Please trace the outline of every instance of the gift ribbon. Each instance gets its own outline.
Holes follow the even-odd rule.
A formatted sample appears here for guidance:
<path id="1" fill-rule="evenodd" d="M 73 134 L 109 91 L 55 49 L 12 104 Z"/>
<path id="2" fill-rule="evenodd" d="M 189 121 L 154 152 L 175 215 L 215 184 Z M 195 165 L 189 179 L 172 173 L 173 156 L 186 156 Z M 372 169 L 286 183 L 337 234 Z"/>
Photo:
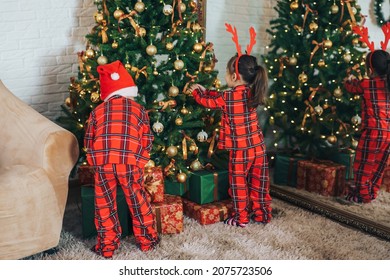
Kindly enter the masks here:
<path id="1" fill-rule="evenodd" d="M 354 2 L 354 0 L 340 0 L 341 4 L 341 8 L 342 8 L 341 12 L 340 21 L 341 22 L 344 16 L 344 12 L 345 6 L 344 4 L 348 5 L 347 6 L 348 11 L 350 15 L 352 22 L 352 26 L 355 26 L 356 24 L 356 20 L 353 11 L 352 12 L 351 2 Z"/>
<path id="2" fill-rule="evenodd" d="M 211 139 L 210 144 L 208 151 L 208 158 L 212 158 L 211 157 L 214 152 L 215 141 L 216 135 L 216 130 L 215 132 L 214 130 L 213 135 Z"/>
<path id="3" fill-rule="evenodd" d="M 180 5 L 182 1 L 180 0 L 173 0 L 173 10 L 175 9 L 176 3 L 177 1 L 177 8 L 180 20 L 182 20 L 181 8 L 179 7 L 182 5 Z M 172 13 L 171 21 L 173 24 L 174 20 L 174 13 Z"/>
<path id="4" fill-rule="evenodd" d="M 203 52 L 202 53 L 201 58 L 200 56 L 201 61 L 200 62 L 198 71 L 201 72 L 201 71 L 203 67 L 204 61 L 206 54 L 206 53 L 208 50 L 212 51 L 213 49 L 213 43 L 208 43 Z"/>
<path id="5" fill-rule="evenodd" d="M 324 56 L 324 49 L 323 45 L 325 43 L 323 43 L 324 41 L 320 43 L 318 43 L 315 39 L 314 41 L 313 39 L 312 44 L 316 45 L 315 46 L 312 52 L 311 51 L 310 60 L 310 65 L 312 61 L 312 59 L 313 57 L 319 48 L 322 48 L 323 54 Z"/>
<path id="6" fill-rule="evenodd" d="M 218 201 L 218 173 L 215 172 L 213 175 L 214 177 L 214 191 L 213 193 L 214 201 Z"/>
<path id="7" fill-rule="evenodd" d="M 279 65 L 280 63 L 278 77 L 282 77 L 284 69 L 284 62 L 287 61 L 288 58 L 286 57 L 283 57 L 279 58 Z"/>
<path id="8" fill-rule="evenodd" d="M 186 139 L 187 138 L 183 137 L 182 144 L 183 155 L 183 159 L 186 160 L 188 159 L 187 144 Z"/>
<path id="9" fill-rule="evenodd" d="M 80 72 L 84 72 L 84 64 L 83 59 L 84 53 L 83 51 L 81 52 L 77 52 L 78 57 L 78 61 Z"/>
<path id="10" fill-rule="evenodd" d="M 137 14 L 137 12 L 136 11 L 132 11 L 128 14 L 122 15 L 122 16 L 118 18 L 118 31 L 121 32 L 120 26 L 119 25 L 120 21 L 121 21 L 127 18 L 129 19 L 130 23 L 134 29 L 137 36 L 140 36 L 140 32 L 138 24 L 134 21 L 133 16 Z"/>
<path id="11" fill-rule="evenodd" d="M 175 35 L 177 28 L 182 22 L 182 20 L 177 20 L 176 22 L 172 24 L 172 29 L 171 33 L 167 35 L 167 37 L 171 37 Z"/>
<path id="12" fill-rule="evenodd" d="M 304 4 L 306 8 L 306 9 L 303 22 L 302 29 L 303 31 L 304 29 L 305 23 L 308 15 L 309 13 L 310 12 L 316 15 L 317 13 L 317 11 L 312 10 L 309 5 L 310 4 Z"/>
<path id="13" fill-rule="evenodd" d="M 107 29 L 108 31 L 107 22 L 106 20 L 102 20 L 101 25 L 100 27 L 101 31 L 102 42 L 103 44 L 108 42 L 108 41 Z"/>
<path id="14" fill-rule="evenodd" d="M 190 81 L 187 82 L 184 87 L 182 91 L 184 93 L 188 92 L 187 91 L 188 86 L 189 87 L 191 83 L 195 82 L 196 78 L 197 80 L 197 75 L 192 75 L 187 72 L 186 73 L 186 77 L 191 79 L 190 80 Z"/>
<path id="15" fill-rule="evenodd" d="M 148 76 L 148 74 L 146 70 L 147 68 L 147 66 L 145 66 L 140 69 L 134 66 L 131 66 L 130 72 L 131 71 L 135 73 L 135 79 L 136 81 L 139 77 L 141 73 L 142 74 L 145 76 L 146 79 Z"/>
<path id="16" fill-rule="evenodd" d="M 161 213 L 160 206 L 156 204 L 155 203 L 155 208 L 156 224 L 156 228 L 157 232 L 162 233 L 162 228 L 161 217 Z"/>

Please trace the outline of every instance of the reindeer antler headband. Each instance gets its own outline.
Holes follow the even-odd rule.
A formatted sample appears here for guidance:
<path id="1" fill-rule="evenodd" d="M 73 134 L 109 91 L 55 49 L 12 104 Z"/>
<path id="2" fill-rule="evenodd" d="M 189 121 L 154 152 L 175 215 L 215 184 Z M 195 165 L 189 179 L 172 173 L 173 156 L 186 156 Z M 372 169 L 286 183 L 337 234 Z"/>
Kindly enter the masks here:
<path id="1" fill-rule="evenodd" d="M 238 56 L 235 62 L 235 70 L 237 77 L 237 79 L 241 79 L 238 71 L 238 65 L 239 59 L 242 55 L 241 46 L 238 42 L 238 35 L 236 27 L 232 27 L 232 25 L 225 23 L 226 29 L 227 31 L 233 35 L 232 39 L 236 46 L 236 48 Z M 247 45 L 246 52 L 247 55 L 250 55 L 251 52 L 253 47 L 256 43 L 256 33 L 253 27 L 252 26 L 249 30 L 250 36 L 250 43 Z"/>
<path id="2" fill-rule="evenodd" d="M 360 35 L 359 41 L 366 43 L 369 48 L 371 52 L 375 51 L 375 46 L 374 42 L 369 40 L 368 32 L 368 28 L 363 26 L 354 26 L 352 29 L 355 34 Z M 388 43 L 390 39 L 390 22 L 389 22 L 382 26 L 382 31 L 385 36 L 385 40 L 380 42 L 381 48 L 384 51 L 386 51 Z"/>

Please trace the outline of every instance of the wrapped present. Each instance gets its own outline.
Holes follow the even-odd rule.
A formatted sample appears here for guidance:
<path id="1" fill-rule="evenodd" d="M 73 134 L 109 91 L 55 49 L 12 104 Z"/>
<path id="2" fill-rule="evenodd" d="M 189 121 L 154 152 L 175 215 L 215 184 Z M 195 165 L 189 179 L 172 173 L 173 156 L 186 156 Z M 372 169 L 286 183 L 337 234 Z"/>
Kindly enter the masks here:
<path id="1" fill-rule="evenodd" d="M 184 197 L 188 195 L 188 190 L 189 182 L 188 178 L 185 183 L 180 183 L 176 181 L 171 180 L 168 178 L 164 180 L 164 181 L 165 194 L 175 195 L 179 196 Z"/>
<path id="2" fill-rule="evenodd" d="M 320 160 L 302 160 L 298 161 L 297 174 L 297 189 L 304 189 L 310 192 L 317 193 L 324 196 L 340 196 L 345 194 L 346 182 L 345 175 L 346 171 L 346 167 L 343 165 L 335 163 L 331 161 Z"/>
<path id="3" fill-rule="evenodd" d="M 381 187 L 381 189 L 387 192 L 390 192 L 390 167 L 386 167 L 384 171 Z"/>
<path id="4" fill-rule="evenodd" d="M 200 171 L 191 172 L 189 180 L 189 190 L 188 199 L 199 204 L 204 204 L 227 199 L 229 198 L 228 190 L 229 186 L 228 170 L 200 170 Z"/>
<path id="5" fill-rule="evenodd" d="M 81 187 L 81 201 L 82 223 L 82 233 L 84 238 L 89 238 L 93 237 L 97 235 L 97 233 L 94 221 L 95 211 L 94 190 L 93 185 L 85 185 Z M 117 188 L 117 207 L 118 215 L 120 223 L 122 230 L 122 237 L 132 234 L 130 215 L 123 191 L 121 188 Z"/>
<path id="6" fill-rule="evenodd" d="M 151 202 L 163 202 L 164 196 L 164 178 L 161 166 L 157 167 L 150 167 L 146 168 L 145 167 L 143 180 L 145 189 L 148 197 L 148 201 Z"/>
<path id="7" fill-rule="evenodd" d="M 282 185 L 296 187 L 297 183 L 297 165 L 298 161 L 308 159 L 304 155 L 300 154 L 276 154 L 275 157 L 274 169 L 273 178 L 273 183 L 278 185 Z"/>
<path id="8" fill-rule="evenodd" d="M 335 153 L 330 153 L 323 157 L 324 159 L 333 161 L 334 162 L 346 166 L 346 180 L 350 180 L 354 179 L 353 169 L 353 165 L 355 157 L 355 151 L 351 149 L 347 149 L 349 150 L 342 151 Z"/>
<path id="9" fill-rule="evenodd" d="M 201 205 L 184 198 L 183 199 L 183 211 L 185 215 L 196 220 L 202 225 L 214 224 L 215 223 L 220 222 L 228 218 L 231 214 L 233 210 L 233 205 L 231 199 L 215 202 L 210 203 Z"/>
<path id="10" fill-rule="evenodd" d="M 94 183 L 94 169 L 92 166 L 86 165 L 80 165 L 77 172 L 78 174 L 80 185 L 93 185 Z"/>
<path id="11" fill-rule="evenodd" d="M 164 234 L 172 234 L 181 233 L 183 230 L 183 205 L 181 196 L 176 196 L 167 194 L 164 197 L 163 202 L 157 203 L 151 203 L 152 210 L 155 215 L 155 223 L 156 229 L 159 233 Z"/>

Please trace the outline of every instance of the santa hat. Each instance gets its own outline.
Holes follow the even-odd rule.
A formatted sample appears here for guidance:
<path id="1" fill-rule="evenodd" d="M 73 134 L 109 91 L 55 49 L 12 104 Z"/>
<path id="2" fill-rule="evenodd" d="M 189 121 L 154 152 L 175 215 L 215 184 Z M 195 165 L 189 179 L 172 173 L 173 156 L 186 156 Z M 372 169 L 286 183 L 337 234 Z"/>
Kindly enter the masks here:
<path id="1" fill-rule="evenodd" d="M 101 100 L 106 101 L 111 97 L 115 95 L 120 95 L 126 97 L 133 97 L 137 96 L 138 89 L 133 80 L 133 79 L 121 62 L 118 60 L 109 64 L 101 65 L 97 66 L 97 72 L 99 73 L 100 87 L 100 94 Z"/>

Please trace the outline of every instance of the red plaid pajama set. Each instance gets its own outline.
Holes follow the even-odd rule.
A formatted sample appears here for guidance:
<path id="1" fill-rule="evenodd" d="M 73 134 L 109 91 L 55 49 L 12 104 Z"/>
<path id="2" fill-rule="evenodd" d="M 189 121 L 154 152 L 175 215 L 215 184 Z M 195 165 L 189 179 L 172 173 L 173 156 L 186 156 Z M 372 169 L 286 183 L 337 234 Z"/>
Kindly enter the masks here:
<path id="1" fill-rule="evenodd" d="M 149 159 L 149 153 L 152 147 L 153 135 L 150 130 L 148 115 L 143 107 L 131 99 L 116 95 L 98 106 L 91 112 L 84 140 L 87 151 L 87 159 L 89 164 L 95 167 L 95 223 L 97 230 L 97 243 L 94 249 L 104 256 L 112 256 L 113 251 L 118 248 L 120 243 L 121 229 L 117 212 L 116 193 L 118 184 L 122 188 L 131 214 L 135 239 L 138 246 L 144 251 L 154 247 L 158 241 L 158 236 L 154 226 L 154 217 L 142 184 L 143 168 Z"/>
<path id="2" fill-rule="evenodd" d="M 387 165 L 390 148 L 390 97 L 387 88 L 386 77 L 377 77 L 369 79 L 347 81 L 344 86 L 349 92 L 363 95 L 362 106 L 362 133 L 356 151 L 354 166 L 354 171 L 356 190 L 359 190 L 359 194 L 363 202 L 367 203 L 376 198 L 382 182 L 384 170 Z"/>
<path id="3" fill-rule="evenodd" d="M 229 168 L 229 180 L 234 210 L 233 217 L 240 223 L 249 223 L 249 215 L 253 215 L 253 219 L 258 222 L 268 223 L 272 219 L 271 210 L 271 197 L 269 193 L 269 176 L 268 163 L 263 135 L 259 125 L 256 109 L 249 109 L 247 103 L 250 93 L 250 88 L 245 85 L 239 85 L 231 90 L 220 92 L 209 90 L 202 92 L 198 89 L 193 90 L 193 98 L 200 104 L 207 108 L 214 109 L 220 109 L 222 112 L 222 117 L 219 138 L 218 148 L 229 150 L 230 155 Z"/>

